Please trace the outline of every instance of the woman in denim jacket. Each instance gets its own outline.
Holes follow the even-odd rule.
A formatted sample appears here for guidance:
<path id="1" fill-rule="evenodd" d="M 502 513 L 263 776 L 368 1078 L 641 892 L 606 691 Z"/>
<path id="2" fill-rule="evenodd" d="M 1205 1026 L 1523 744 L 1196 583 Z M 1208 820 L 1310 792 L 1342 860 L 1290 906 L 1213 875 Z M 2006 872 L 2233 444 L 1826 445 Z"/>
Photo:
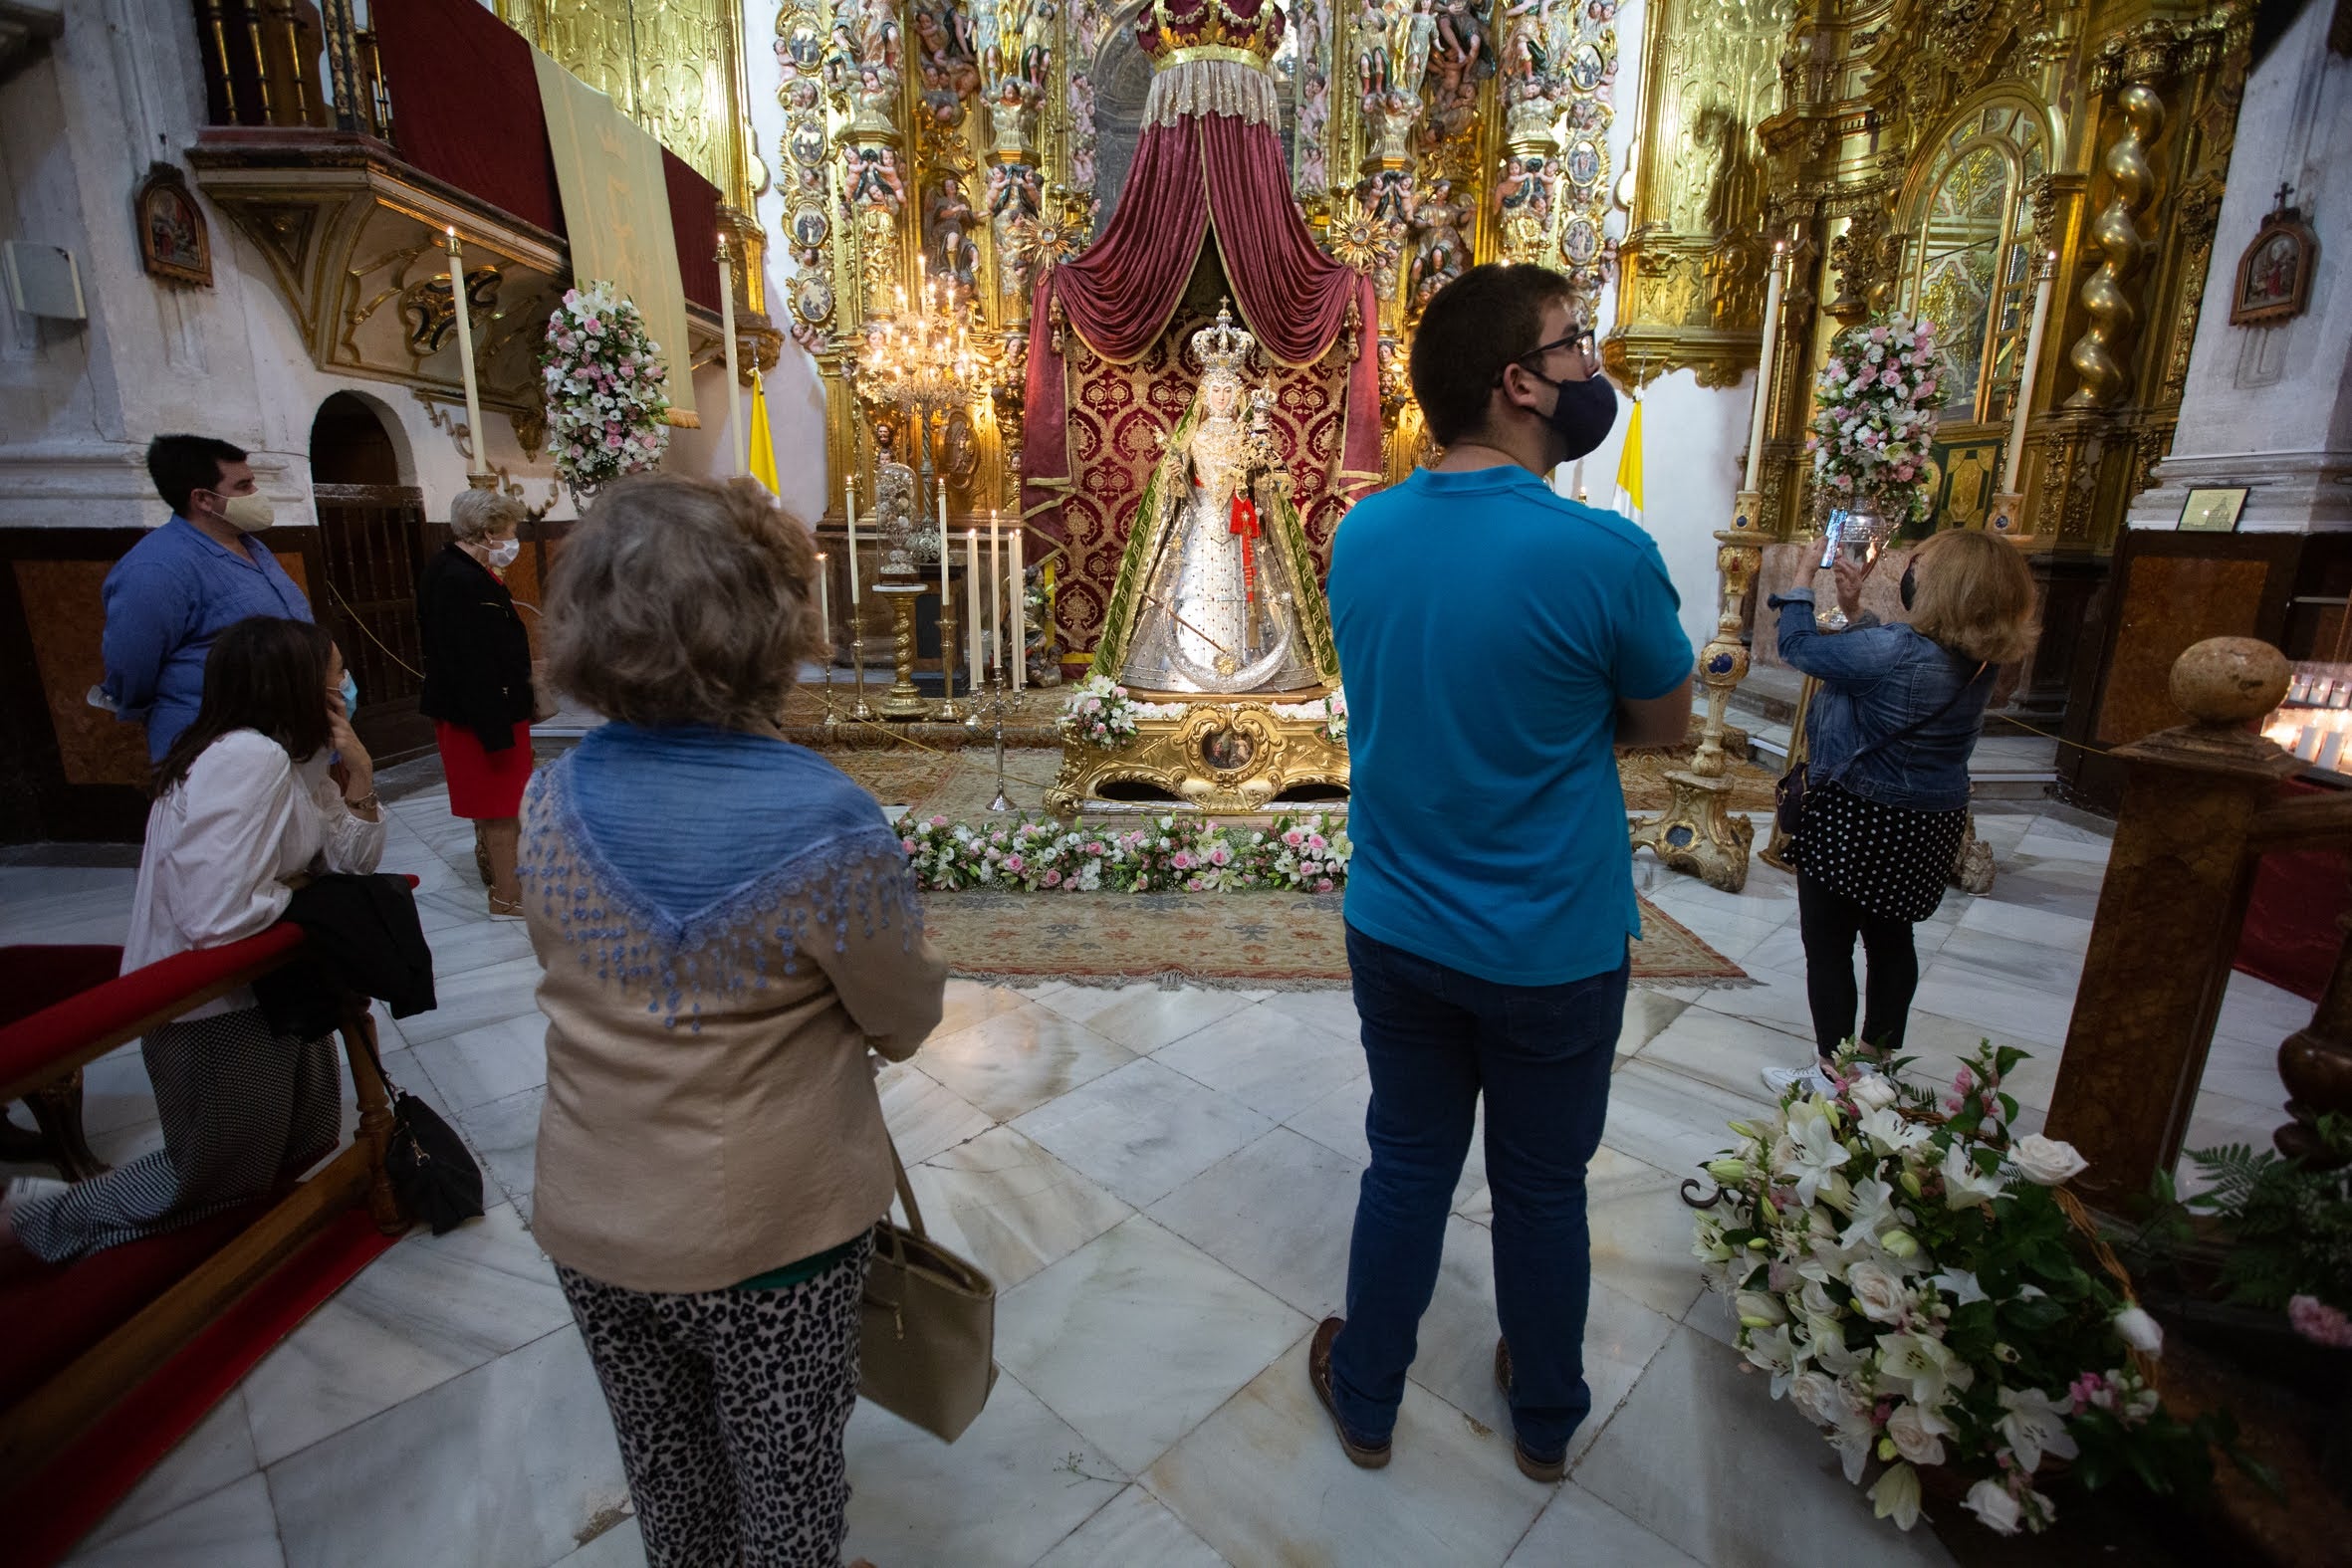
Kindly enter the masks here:
<path id="1" fill-rule="evenodd" d="M 1811 589 L 1799 586 L 1768 601 L 1779 613 L 1778 648 L 1784 662 L 1819 682 L 1806 714 L 1807 787 L 1801 822 L 1786 853 L 1798 870 L 1799 915 L 1816 1042 L 1822 1062 L 1855 1033 L 1860 1003 L 1860 1041 L 1887 1055 L 1899 1049 L 1919 974 L 1911 927 L 1935 913 L 1966 831 L 1970 761 L 1999 666 L 2024 654 L 2033 603 L 2029 572 L 2011 545 L 1982 532 L 1955 530 L 1934 535 L 1912 553 L 1900 588 L 1909 623 L 1883 624 L 1858 610 L 1861 587 L 1872 566 L 1841 559 L 1836 566 L 1837 597 L 1852 623 L 1835 635 L 1816 627 Z M 1777 1093 L 1801 1078 L 1824 1088 L 1820 1067 L 1764 1069 L 1764 1082 Z M 1857 935 L 1867 954 L 1867 995 L 1858 999 L 1852 960 Z"/>

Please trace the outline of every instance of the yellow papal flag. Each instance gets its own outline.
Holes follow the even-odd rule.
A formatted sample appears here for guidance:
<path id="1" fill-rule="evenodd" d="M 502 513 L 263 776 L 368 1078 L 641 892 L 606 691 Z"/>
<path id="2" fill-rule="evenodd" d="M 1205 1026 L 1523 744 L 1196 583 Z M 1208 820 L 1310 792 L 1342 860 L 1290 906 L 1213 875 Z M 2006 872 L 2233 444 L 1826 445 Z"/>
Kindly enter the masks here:
<path id="1" fill-rule="evenodd" d="M 759 370 L 755 366 L 747 441 L 749 474 L 775 495 L 781 493 L 762 379 Z"/>
<path id="2" fill-rule="evenodd" d="M 1630 517 L 1638 518 L 1644 510 L 1643 418 L 1641 398 L 1638 389 L 1634 395 L 1617 473 L 1616 485 L 1621 500 L 1618 507 Z"/>

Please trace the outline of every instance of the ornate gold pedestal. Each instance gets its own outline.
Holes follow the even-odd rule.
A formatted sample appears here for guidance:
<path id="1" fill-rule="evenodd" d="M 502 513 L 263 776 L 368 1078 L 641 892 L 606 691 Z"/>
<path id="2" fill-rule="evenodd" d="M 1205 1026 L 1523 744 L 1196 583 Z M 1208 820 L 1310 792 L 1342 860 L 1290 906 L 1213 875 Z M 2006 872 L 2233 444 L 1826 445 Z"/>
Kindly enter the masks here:
<path id="1" fill-rule="evenodd" d="M 1322 737 L 1320 718 L 1279 716 L 1267 702 L 1239 699 L 1194 701 L 1179 717 L 1138 717 L 1136 733 L 1114 750 L 1075 741 L 1065 742 L 1059 776 L 1046 797 L 1047 809 L 1067 820 L 1108 784 L 1139 784 L 1162 789 L 1201 810 L 1215 812 L 1260 812 L 1285 790 L 1307 784 L 1348 786 L 1349 761 L 1345 747 Z"/>
<path id="2" fill-rule="evenodd" d="M 1745 888 L 1754 834 L 1753 822 L 1729 810 L 1728 759 L 1723 747 L 1727 698 L 1749 669 L 1749 655 L 1741 636 L 1744 600 L 1762 564 L 1761 494 L 1745 490 L 1738 495 L 1732 527 L 1717 534 L 1722 584 L 1718 629 L 1700 654 L 1698 677 L 1705 689 L 1706 709 L 1699 745 L 1690 768 L 1666 774 L 1673 792 L 1667 809 L 1654 819 L 1632 825 L 1631 847 L 1651 847 L 1667 865 L 1697 874 L 1710 885 L 1735 894 Z"/>
<path id="3" fill-rule="evenodd" d="M 915 602 L 924 589 L 922 585 L 885 583 L 877 583 L 873 591 L 885 595 L 892 608 L 895 679 L 878 706 L 884 719 L 903 720 L 929 718 L 933 707 L 912 680 L 916 645 Z"/>

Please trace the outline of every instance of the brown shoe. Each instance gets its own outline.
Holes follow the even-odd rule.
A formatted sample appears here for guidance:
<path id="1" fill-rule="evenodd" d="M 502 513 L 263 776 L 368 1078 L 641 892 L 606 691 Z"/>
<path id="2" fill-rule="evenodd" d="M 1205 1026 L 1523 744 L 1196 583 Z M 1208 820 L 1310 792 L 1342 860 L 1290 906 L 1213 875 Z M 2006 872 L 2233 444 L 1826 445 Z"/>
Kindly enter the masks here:
<path id="1" fill-rule="evenodd" d="M 1385 1467 L 1391 1458 L 1392 1445 L 1388 1442 L 1372 1445 L 1362 1444 L 1351 1436 L 1340 1419 L 1331 1390 L 1331 1347 L 1344 1324 L 1344 1318 L 1333 1316 L 1320 1321 L 1310 1345 L 1309 1360 L 1310 1381 L 1319 1401 L 1330 1418 L 1341 1448 L 1350 1461 L 1361 1468 L 1374 1469 Z"/>
<path id="2" fill-rule="evenodd" d="M 1515 1436 L 1515 1459 L 1521 1471 L 1530 1479 L 1545 1484 L 1557 1483 L 1565 1473 L 1565 1452 L 1557 1458 L 1547 1461 L 1535 1458 Z M 1507 1341 L 1499 1337 L 1494 1361 L 1496 1382 L 1507 1401 L 1511 1398 L 1513 1377 L 1511 1359 Z"/>

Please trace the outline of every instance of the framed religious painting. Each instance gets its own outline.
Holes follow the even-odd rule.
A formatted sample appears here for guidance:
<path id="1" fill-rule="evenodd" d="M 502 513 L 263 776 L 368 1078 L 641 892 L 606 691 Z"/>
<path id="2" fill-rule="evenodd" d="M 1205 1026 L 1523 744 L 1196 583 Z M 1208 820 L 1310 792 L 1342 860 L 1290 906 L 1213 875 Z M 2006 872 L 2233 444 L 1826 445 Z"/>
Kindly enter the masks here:
<path id="1" fill-rule="evenodd" d="M 180 170 L 171 164 L 154 163 L 134 195 L 134 213 L 143 268 L 148 275 L 178 283 L 210 288 L 213 282 L 207 222 Z"/>
<path id="2" fill-rule="evenodd" d="M 2232 302 L 2231 323 L 2234 326 L 2268 325 L 2298 316 L 2306 309 L 2316 257 L 2316 240 L 2310 228 L 2301 221 L 2298 208 L 2281 206 L 2267 217 L 2239 262 Z"/>
<path id="3" fill-rule="evenodd" d="M 2232 533 L 2235 531 L 2249 492 L 2249 487 L 2192 488 L 2186 497 L 2178 526 L 2181 532 Z"/>

